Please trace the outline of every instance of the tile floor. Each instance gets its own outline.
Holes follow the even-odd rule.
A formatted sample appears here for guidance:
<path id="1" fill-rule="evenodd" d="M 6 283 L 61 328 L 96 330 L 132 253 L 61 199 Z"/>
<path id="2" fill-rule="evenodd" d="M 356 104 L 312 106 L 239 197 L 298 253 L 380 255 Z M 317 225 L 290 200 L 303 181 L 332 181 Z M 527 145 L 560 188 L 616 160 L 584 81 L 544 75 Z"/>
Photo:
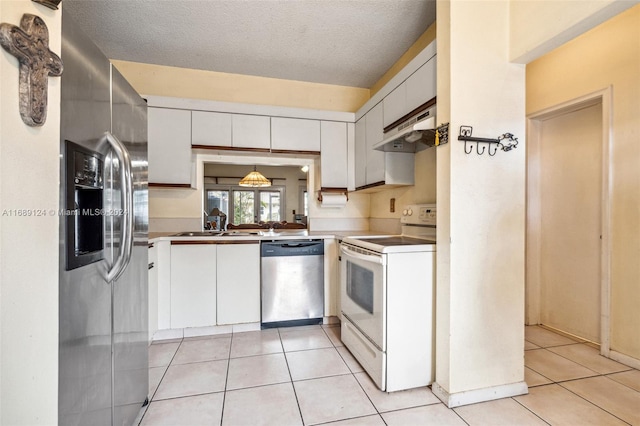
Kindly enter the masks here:
<path id="1" fill-rule="evenodd" d="M 525 327 L 525 378 L 529 386 L 529 394 L 521 396 L 449 409 L 436 398 L 428 387 L 387 394 L 379 391 L 341 342 L 339 325 L 325 325 L 247 332 L 158 342 L 150 346 L 150 392 L 152 399 L 141 421 L 141 426 L 162 425 L 278 425 L 469 425 L 640 425 L 640 371 L 602 357 L 592 345 L 570 339 L 540 327 Z"/>

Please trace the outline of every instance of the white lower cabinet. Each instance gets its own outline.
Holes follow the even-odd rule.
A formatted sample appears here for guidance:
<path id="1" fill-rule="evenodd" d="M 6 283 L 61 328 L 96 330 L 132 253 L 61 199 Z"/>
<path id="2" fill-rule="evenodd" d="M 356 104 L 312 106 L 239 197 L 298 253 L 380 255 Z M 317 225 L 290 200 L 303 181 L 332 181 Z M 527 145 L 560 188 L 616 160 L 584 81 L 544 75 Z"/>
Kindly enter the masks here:
<path id="1" fill-rule="evenodd" d="M 158 270 L 156 266 L 158 262 L 158 250 L 154 243 L 150 243 L 148 250 L 148 323 L 149 341 L 151 341 L 155 332 L 158 330 L 158 306 L 159 308 L 158 298 L 159 294 L 158 289 Z"/>
<path id="2" fill-rule="evenodd" d="M 217 249 L 217 325 L 260 322 L 260 245 L 258 241 L 247 241 L 233 244 L 218 244 Z"/>
<path id="3" fill-rule="evenodd" d="M 170 241 L 162 240 L 154 242 L 154 247 L 156 251 L 157 261 L 154 265 L 155 274 L 157 279 L 157 329 L 162 330 L 171 329 L 171 278 L 170 274 L 171 268 L 171 246 Z M 150 273 L 150 280 L 153 278 Z"/>
<path id="4" fill-rule="evenodd" d="M 200 327 L 216 325 L 216 253 L 217 245 L 173 241 L 171 245 L 171 321 L 170 328 Z"/>

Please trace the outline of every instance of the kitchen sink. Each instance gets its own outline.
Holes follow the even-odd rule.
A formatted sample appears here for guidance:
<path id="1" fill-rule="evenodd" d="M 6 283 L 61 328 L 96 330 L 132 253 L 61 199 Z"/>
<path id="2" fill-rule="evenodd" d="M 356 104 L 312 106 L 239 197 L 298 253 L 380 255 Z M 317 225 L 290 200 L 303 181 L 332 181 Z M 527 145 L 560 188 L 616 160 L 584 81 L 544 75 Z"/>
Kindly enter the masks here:
<path id="1" fill-rule="evenodd" d="M 308 236 L 308 232 L 306 229 L 292 230 L 280 229 L 272 230 L 243 230 L 221 231 L 196 231 L 182 232 L 174 234 L 171 236 L 180 237 L 238 237 L 245 236 L 243 237 L 252 236 L 278 237 L 295 236 Z"/>
<path id="2" fill-rule="evenodd" d="M 266 231 L 261 231 L 260 234 L 262 236 L 273 236 L 277 237 L 290 236 L 308 236 L 308 231 L 305 229 L 273 229 Z"/>
<path id="3" fill-rule="evenodd" d="M 257 231 L 225 231 L 218 235 L 222 236 L 258 236 L 263 235 L 261 231 L 255 230 Z"/>
<path id="4" fill-rule="evenodd" d="M 193 232 L 183 232 L 172 235 L 173 236 L 181 237 L 186 236 L 210 237 L 214 236 L 218 236 L 222 234 L 222 232 L 218 231 L 197 231 Z"/>

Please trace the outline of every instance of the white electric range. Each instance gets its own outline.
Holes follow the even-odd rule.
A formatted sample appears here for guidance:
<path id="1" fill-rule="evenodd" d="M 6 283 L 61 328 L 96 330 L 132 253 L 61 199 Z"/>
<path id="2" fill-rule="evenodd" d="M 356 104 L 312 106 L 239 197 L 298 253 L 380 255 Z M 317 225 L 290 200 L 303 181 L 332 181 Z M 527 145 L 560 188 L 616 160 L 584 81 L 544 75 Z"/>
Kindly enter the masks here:
<path id="1" fill-rule="evenodd" d="M 429 385 L 434 379 L 434 308 L 436 241 L 436 206 L 432 204 L 410 205 L 402 211 L 402 235 L 387 235 L 344 238 L 341 244 L 341 287 L 342 339 L 345 345 L 360 363 L 380 389 L 389 392 Z"/>

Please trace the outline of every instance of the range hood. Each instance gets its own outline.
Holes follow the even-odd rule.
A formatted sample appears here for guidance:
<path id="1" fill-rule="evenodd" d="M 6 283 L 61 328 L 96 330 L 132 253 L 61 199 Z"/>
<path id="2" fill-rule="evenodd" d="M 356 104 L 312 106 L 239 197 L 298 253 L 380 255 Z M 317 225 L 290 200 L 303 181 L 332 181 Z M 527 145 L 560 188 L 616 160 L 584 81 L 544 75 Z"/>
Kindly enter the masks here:
<path id="1" fill-rule="evenodd" d="M 384 139 L 373 147 L 373 149 L 386 152 L 397 152 L 414 153 L 426 149 L 435 145 L 435 140 L 436 120 L 435 116 L 436 112 L 436 106 L 416 114 L 384 134 Z"/>

